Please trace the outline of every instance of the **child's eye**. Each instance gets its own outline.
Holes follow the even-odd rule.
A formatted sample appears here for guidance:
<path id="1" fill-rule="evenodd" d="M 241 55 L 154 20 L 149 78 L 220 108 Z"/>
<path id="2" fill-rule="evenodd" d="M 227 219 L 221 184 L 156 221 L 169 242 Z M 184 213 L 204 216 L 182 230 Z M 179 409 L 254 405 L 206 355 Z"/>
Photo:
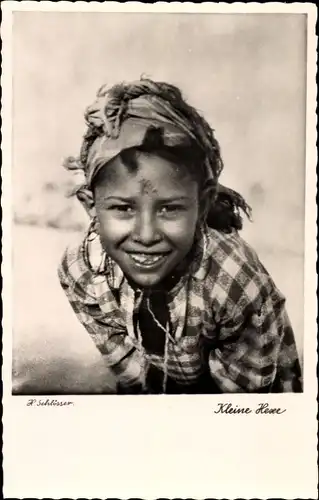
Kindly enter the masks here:
<path id="1" fill-rule="evenodd" d="M 170 204 L 172 205 L 166 205 L 162 207 L 161 206 L 160 213 L 161 215 L 168 216 L 175 216 L 179 214 L 181 212 L 185 211 L 185 206 L 181 205 L 176 205 Z"/>
<path id="2" fill-rule="evenodd" d="M 122 205 L 113 205 L 109 207 L 109 211 L 110 210 L 124 214 L 130 214 L 134 212 L 134 208 L 132 206 L 128 205 L 120 204 Z"/>

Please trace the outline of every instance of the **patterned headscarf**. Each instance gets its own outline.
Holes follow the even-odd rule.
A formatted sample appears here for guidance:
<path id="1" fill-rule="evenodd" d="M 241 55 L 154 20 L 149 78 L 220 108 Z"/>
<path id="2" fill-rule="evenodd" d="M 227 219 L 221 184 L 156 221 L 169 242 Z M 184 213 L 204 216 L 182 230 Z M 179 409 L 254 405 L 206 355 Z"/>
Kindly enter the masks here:
<path id="1" fill-rule="evenodd" d="M 143 79 L 129 83 L 123 83 L 111 86 L 105 85 L 98 91 L 96 101 L 85 111 L 85 119 L 88 127 L 82 143 L 80 154 L 78 158 L 70 157 L 65 160 L 64 167 L 72 173 L 73 185 L 69 195 L 75 194 L 79 197 L 81 191 L 90 192 L 93 179 L 101 168 L 109 161 L 125 149 L 142 146 L 149 131 L 155 129 L 160 132 L 163 146 L 167 147 L 184 146 L 196 146 L 204 159 L 203 164 L 198 167 L 203 169 L 204 186 L 209 188 L 212 204 L 220 197 L 227 199 L 232 206 L 242 210 L 249 216 L 250 208 L 240 194 L 217 183 L 223 168 L 219 145 L 211 128 L 202 116 L 184 100 L 179 89 L 173 85 L 141 78 Z"/>

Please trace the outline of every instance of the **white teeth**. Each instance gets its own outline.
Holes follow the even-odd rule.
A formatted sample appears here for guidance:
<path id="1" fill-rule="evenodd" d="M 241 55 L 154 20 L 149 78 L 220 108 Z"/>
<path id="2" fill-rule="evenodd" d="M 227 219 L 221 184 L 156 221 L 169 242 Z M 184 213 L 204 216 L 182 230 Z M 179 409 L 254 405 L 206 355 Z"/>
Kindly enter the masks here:
<path id="1" fill-rule="evenodd" d="M 140 254 L 132 254 L 130 255 L 132 259 L 132 260 L 139 264 L 148 265 L 154 264 L 158 262 L 159 260 L 163 258 L 163 255 L 158 255 Z"/>

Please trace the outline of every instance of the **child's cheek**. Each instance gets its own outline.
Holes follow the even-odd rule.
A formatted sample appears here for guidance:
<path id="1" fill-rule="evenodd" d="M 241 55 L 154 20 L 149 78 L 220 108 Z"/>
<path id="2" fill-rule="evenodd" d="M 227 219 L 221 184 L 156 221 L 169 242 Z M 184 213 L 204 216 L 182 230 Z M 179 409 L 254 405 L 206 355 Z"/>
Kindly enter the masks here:
<path id="1" fill-rule="evenodd" d="M 181 219 L 173 221 L 167 222 L 166 221 L 165 228 L 163 228 L 163 232 L 168 239 L 175 242 L 177 246 L 191 245 L 194 239 L 196 224 L 196 219 L 181 218 Z"/>
<path id="2" fill-rule="evenodd" d="M 132 228 L 131 227 L 132 225 L 130 221 L 118 219 L 107 213 L 104 213 L 99 215 L 99 229 L 100 235 L 103 241 L 116 243 L 117 241 L 121 240 L 129 234 Z"/>

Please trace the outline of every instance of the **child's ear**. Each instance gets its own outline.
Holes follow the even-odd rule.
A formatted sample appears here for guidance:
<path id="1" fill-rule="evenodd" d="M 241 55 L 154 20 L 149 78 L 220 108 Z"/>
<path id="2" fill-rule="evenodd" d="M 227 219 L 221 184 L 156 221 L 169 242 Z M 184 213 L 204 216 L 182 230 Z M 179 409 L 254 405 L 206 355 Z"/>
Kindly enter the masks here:
<path id="1" fill-rule="evenodd" d="M 92 191 L 91 191 L 87 189 L 82 189 L 78 191 L 76 195 L 78 199 L 88 214 L 90 218 L 92 218 L 96 216 L 96 210 L 95 208 L 93 195 Z"/>

